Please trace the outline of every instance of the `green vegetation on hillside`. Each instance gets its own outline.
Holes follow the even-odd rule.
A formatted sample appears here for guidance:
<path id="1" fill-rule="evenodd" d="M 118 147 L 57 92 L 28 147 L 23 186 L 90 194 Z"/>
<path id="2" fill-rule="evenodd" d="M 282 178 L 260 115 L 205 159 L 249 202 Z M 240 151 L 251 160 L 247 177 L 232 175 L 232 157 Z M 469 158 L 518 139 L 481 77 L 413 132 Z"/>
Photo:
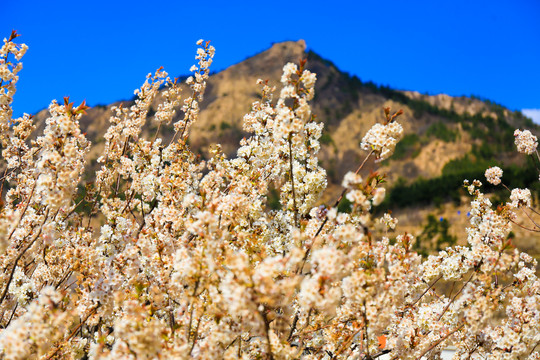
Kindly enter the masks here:
<path id="1" fill-rule="evenodd" d="M 449 162 L 443 169 L 443 175 L 430 179 L 419 178 L 408 185 L 404 179 L 399 180 L 389 192 L 388 196 L 378 209 L 385 210 L 390 209 L 390 203 L 393 208 L 400 208 L 418 205 L 424 205 L 432 203 L 439 204 L 445 201 L 452 200 L 459 204 L 460 195 L 464 194 L 463 179 L 473 180 L 478 178 L 484 185 L 484 191 L 496 193 L 498 199 L 505 202 L 508 197 L 508 192 L 503 187 L 490 185 L 485 179 L 484 172 L 488 167 L 498 165 L 483 159 L 479 159 L 471 152 L 463 157 Z M 504 173 L 502 182 L 510 188 L 529 188 L 535 196 L 540 196 L 540 188 L 538 184 L 538 171 L 533 160 L 529 158 L 525 166 L 511 165 L 502 167 Z"/>
<path id="2" fill-rule="evenodd" d="M 397 160 L 402 159 L 409 156 L 413 158 L 417 156 L 421 147 L 420 138 L 417 134 L 414 133 L 405 135 L 397 144 L 393 156 L 387 160 Z"/>
<path id="3" fill-rule="evenodd" d="M 446 247 L 455 245 L 457 241 L 457 237 L 449 234 L 450 224 L 448 220 L 443 218 L 437 219 L 434 215 L 430 214 L 427 218 L 427 222 L 421 234 L 417 238 L 413 247 L 416 251 L 424 256 L 428 256 L 428 249 L 439 251 L 445 249 Z M 430 243 L 434 241 L 434 244 Z"/>
<path id="4" fill-rule="evenodd" d="M 456 131 L 450 129 L 442 122 L 436 122 L 431 124 L 426 131 L 426 136 L 433 136 L 445 142 L 452 142 L 456 140 L 458 135 Z"/>

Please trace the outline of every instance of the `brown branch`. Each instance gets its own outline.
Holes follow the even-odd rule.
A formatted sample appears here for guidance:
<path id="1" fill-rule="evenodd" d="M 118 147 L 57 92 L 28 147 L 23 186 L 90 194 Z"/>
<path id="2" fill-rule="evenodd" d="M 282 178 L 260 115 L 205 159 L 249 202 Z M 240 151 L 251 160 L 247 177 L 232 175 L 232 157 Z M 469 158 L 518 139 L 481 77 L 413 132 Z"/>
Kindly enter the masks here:
<path id="1" fill-rule="evenodd" d="M 522 225 L 513 220 L 510 219 L 510 223 L 511 222 L 516 225 L 526 230 L 534 232 L 540 232 L 540 230 L 534 229 L 529 228 Z"/>
<path id="2" fill-rule="evenodd" d="M 95 206 L 97 205 L 98 199 L 98 198 L 100 195 L 102 187 L 102 183 L 100 183 L 99 186 L 98 191 L 97 191 L 93 202 L 91 207 L 89 215 L 87 224 L 85 229 L 85 233 L 89 228 L 91 223 L 92 215 L 94 211 Z"/>
<path id="3" fill-rule="evenodd" d="M 444 276 L 442 275 L 441 275 L 430 285 L 429 285 L 427 289 L 421 294 L 419 298 L 412 303 L 409 307 L 412 307 L 417 304 L 428 291 Z"/>
<path id="4" fill-rule="evenodd" d="M 70 212 L 66 214 L 62 220 L 62 222 L 66 221 L 75 211 L 84 201 L 85 200 L 84 197 L 69 211 Z"/>
<path id="5" fill-rule="evenodd" d="M 536 211 L 532 206 L 530 207 L 528 207 L 532 212 L 538 215 L 540 215 L 540 212 Z"/>
<path id="6" fill-rule="evenodd" d="M 435 343 L 423 352 L 420 356 L 416 358 L 416 360 L 420 360 L 421 358 L 432 350 L 442 342 L 459 330 L 466 324 L 463 324 L 461 325 L 440 339 Z"/>
<path id="7" fill-rule="evenodd" d="M 56 283 L 55 289 L 58 289 L 61 284 L 66 280 L 70 277 L 69 276 L 74 272 L 70 270 L 72 266 L 71 265 L 66 269 L 65 273 L 57 284 Z"/>
<path id="8" fill-rule="evenodd" d="M 324 220 L 315 234 L 312 239 L 311 245 L 307 249 L 302 260 L 302 264 L 300 268 L 295 273 L 298 274 L 302 272 L 308 257 L 310 253 L 311 249 L 314 245 L 315 240 L 318 236 L 327 222 L 328 221 L 328 217 L 326 214 Z M 358 174 L 365 164 L 370 156 L 373 154 L 374 150 L 371 150 L 360 165 L 355 172 L 355 174 Z M 343 198 L 347 194 L 348 189 L 344 189 L 339 197 L 336 201 L 333 207 L 337 207 Z"/>
<path id="9" fill-rule="evenodd" d="M 391 352 L 393 350 L 387 349 L 385 350 L 383 350 L 375 354 L 368 357 L 367 355 L 362 359 L 364 360 L 372 360 L 380 357 Z"/>
<path id="10" fill-rule="evenodd" d="M 293 163 L 292 152 L 292 132 L 291 134 L 290 132 L 288 141 L 289 145 L 289 152 L 290 174 L 292 190 L 293 204 L 294 213 L 295 217 L 295 225 L 298 229 L 299 226 L 298 213 L 298 208 L 296 202 L 295 186 L 294 181 Z"/>
<path id="11" fill-rule="evenodd" d="M 37 181 L 34 181 L 34 184 L 29 195 L 28 199 L 22 212 L 16 224 L 8 237 L 6 241 L 9 241 L 20 224 L 20 223 L 26 212 L 32 197 L 35 189 L 37 185 Z"/>
<path id="12" fill-rule="evenodd" d="M 193 318 L 194 304 L 194 302 L 190 304 L 189 304 L 188 302 L 188 307 L 191 305 L 190 313 L 190 317 L 188 325 L 187 334 L 187 343 L 189 343 L 190 338 L 191 334 L 191 330 Z M 199 284 L 199 280 L 198 278 L 195 284 L 194 289 L 192 296 L 194 298 L 196 294 Z"/>
<path id="13" fill-rule="evenodd" d="M 141 205 L 141 210 L 143 214 L 143 218 L 141 223 L 135 235 L 135 239 L 138 239 L 139 235 L 143 229 L 146 223 L 146 215 L 150 215 L 155 208 L 156 208 L 158 203 L 157 198 L 153 203 L 151 208 L 148 214 L 144 215 L 144 211 L 142 208 L 143 205 Z M 141 202 L 142 204 L 142 199 Z"/>
<path id="14" fill-rule="evenodd" d="M 270 331 L 270 323 L 266 315 L 265 310 L 259 312 L 262 317 L 264 322 L 265 328 L 265 334 L 267 343 L 268 353 L 268 358 L 271 360 L 275 359 L 274 358 L 273 354 L 272 349 L 269 331 Z"/>
<path id="15" fill-rule="evenodd" d="M 190 115 L 189 115 L 191 111 L 196 98 L 199 96 L 199 92 L 195 90 L 193 90 L 191 97 L 191 101 L 189 106 L 186 110 L 183 121 L 185 121 L 184 122 L 181 133 L 180 134 L 180 138 L 182 138 L 186 128 L 189 118 L 190 120 Z M 174 142 L 179 132 L 178 129 L 174 134 L 170 142 L 169 141 L 169 146 Z M 199 73 L 200 75 L 200 70 Z"/>
<path id="16" fill-rule="evenodd" d="M 437 321 L 440 321 L 442 317 L 448 309 L 450 305 L 454 302 L 457 297 L 463 290 L 472 279 L 476 273 L 477 271 L 478 270 L 474 271 L 466 282 L 460 289 L 453 297 L 449 303 L 447 304 L 438 318 Z"/>
<path id="17" fill-rule="evenodd" d="M 2 181 L 2 182 L 16 170 L 18 168 L 13 168 L 9 173 L 8 175 L 7 171 L 8 173 L 8 168 L 6 168 L 2 177 L 1 179 L 0 177 L 0 181 Z M 0 192 L 1 194 L 1 189 L 4 189 L 2 188 L 1 187 Z M 3 187 L 4 184 L 2 184 L 2 187 Z"/>
<path id="18" fill-rule="evenodd" d="M 3 190 L 5 182 L 7 175 L 6 176 L 7 172 L 8 169 L 6 165 L 6 168 L 4 172 L 4 174 L 1 180 L 2 180 L 2 182 L 0 188 L 0 197 L 2 196 L 3 192 Z"/>
<path id="19" fill-rule="evenodd" d="M 190 348 L 189 356 L 190 354 L 190 357 L 192 353 L 195 346 L 197 340 L 199 327 L 202 320 L 202 315 L 198 320 L 193 337 L 193 342 Z"/>
<path id="20" fill-rule="evenodd" d="M 53 350 L 51 354 L 47 356 L 47 360 L 49 360 L 53 358 L 58 352 L 62 347 L 61 345 L 66 342 L 70 341 L 76 334 L 79 330 L 91 316 L 95 314 L 100 306 L 99 302 L 86 316 L 76 327 L 65 340 L 64 340 Z"/>
<path id="21" fill-rule="evenodd" d="M 364 310 L 362 313 L 362 315 L 364 319 L 364 323 L 365 331 L 364 331 L 366 346 L 365 352 L 368 359 L 371 358 L 369 350 L 369 340 L 368 327 L 369 321 L 367 317 L 367 310 L 365 301 L 364 299 L 363 307 L 364 305 Z"/>
<path id="22" fill-rule="evenodd" d="M 7 328 L 11 322 L 14 316 L 17 309 L 19 303 L 17 302 L 16 301 L 14 308 L 8 321 L 4 328 Z"/>
<path id="23" fill-rule="evenodd" d="M 156 130 L 155 134 L 151 143 L 152 147 L 155 142 L 158 136 L 159 132 L 161 128 L 162 123 L 161 120 L 158 124 L 158 126 Z"/>
<path id="24" fill-rule="evenodd" d="M 333 323 L 321 326 L 317 328 L 312 329 L 303 331 L 299 333 L 299 334 L 303 336 L 308 334 L 322 330 L 333 327 L 333 326 L 337 326 L 341 324 L 345 324 L 349 322 L 356 321 L 359 319 L 351 318 L 353 319 L 347 319 L 343 320 Z"/>
<path id="25" fill-rule="evenodd" d="M 357 334 L 361 331 L 362 331 L 362 327 L 361 326 L 358 330 L 348 336 L 346 340 L 342 343 L 340 344 L 338 348 L 336 348 L 335 352 L 332 359 L 337 359 L 337 356 L 341 354 L 351 342 Z M 369 351 L 367 354 L 368 354 L 369 357 Z"/>
<path id="26" fill-rule="evenodd" d="M 299 319 L 298 312 L 295 315 L 287 340 L 290 344 L 290 342 L 292 338 L 297 325 L 297 323 Z"/>
<path id="27" fill-rule="evenodd" d="M 126 154 L 128 145 L 130 140 L 131 140 L 131 135 L 129 135 L 124 144 L 124 145 L 121 156 L 119 157 L 123 157 Z M 120 184 L 120 174 L 117 175 L 117 176 L 115 192 L 114 193 L 115 196 L 117 196 L 119 190 Z"/>
<path id="28" fill-rule="evenodd" d="M 41 234 L 44 225 L 48 217 L 48 212 L 49 212 L 48 208 L 44 218 L 44 219 L 39 229 L 39 230 L 32 240 L 28 243 L 26 247 L 23 248 L 19 254 L 15 259 L 8 278 L 6 285 L 2 294 L 0 297 L 0 304 L 3 302 L 7 294 L 11 282 L 13 278 L 14 272 L 17 266 L 18 261 L 19 261 L 26 252 L 35 242 L 39 237 Z"/>
<path id="29" fill-rule="evenodd" d="M 530 215 L 526 212 L 524 208 L 521 208 L 522 212 L 525 213 L 525 214 L 529 219 L 534 224 L 537 229 L 540 229 L 540 225 L 538 225 Z"/>
<path id="30" fill-rule="evenodd" d="M 534 351 L 539 344 L 540 346 L 540 342 L 539 340 L 531 350 L 529 355 L 531 355 Z"/>

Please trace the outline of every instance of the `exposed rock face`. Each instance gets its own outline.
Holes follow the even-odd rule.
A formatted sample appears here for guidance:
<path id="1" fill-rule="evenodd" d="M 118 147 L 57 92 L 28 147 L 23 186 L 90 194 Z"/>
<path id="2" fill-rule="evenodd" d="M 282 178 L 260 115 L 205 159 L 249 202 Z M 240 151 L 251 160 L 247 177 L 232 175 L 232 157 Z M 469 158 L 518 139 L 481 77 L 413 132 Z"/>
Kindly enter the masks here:
<path id="1" fill-rule="evenodd" d="M 457 97 L 453 97 L 446 94 L 430 95 L 423 95 L 415 91 L 403 91 L 404 94 L 414 100 L 424 101 L 438 108 L 456 112 L 457 114 L 462 115 L 466 114 L 469 115 L 481 114 L 484 116 L 489 116 L 495 119 L 497 118 L 497 114 L 491 109 L 489 105 L 483 101 L 465 96 Z M 505 116 L 509 115 L 508 109 L 505 109 Z"/>

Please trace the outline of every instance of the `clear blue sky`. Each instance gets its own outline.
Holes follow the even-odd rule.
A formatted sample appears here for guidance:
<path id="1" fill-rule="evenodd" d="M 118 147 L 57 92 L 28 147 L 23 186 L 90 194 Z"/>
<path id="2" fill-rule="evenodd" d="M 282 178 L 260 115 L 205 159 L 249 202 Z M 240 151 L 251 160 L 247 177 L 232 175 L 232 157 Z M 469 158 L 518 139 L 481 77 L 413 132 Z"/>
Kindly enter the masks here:
<path id="1" fill-rule="evenodd" d="M 273 42 L 304 39 L 309 48 L 335 63 L 340 69 L 356 75 L 365 81 L 369 80 L 396 88 L 454 95 L 478 95 L 500 103 L 512 109 L 540 109 L 540 0 L 443 1 L 363 1 L 180 1 L 52 1 L 0 0 L 0 37 L 7 37 L 14 28 L 22 35 L 18 40 L 26 43 L 30 48 L 23 60 L 24 65 L 14 105 L 16 115 L 35 112 L 47 106 L 51 100 L 69 96 L 78 103 L 85 98 L 90 105 L 103 104 L 131 97 L 134 89 L 141 85 L 146 74 L 163 65 L 172 76 L 186 74 L 194 61 L 195 42 L 200 38 L 210 39 L 217 49 L 213 70 L 221 70 L 269 47 Z"/>

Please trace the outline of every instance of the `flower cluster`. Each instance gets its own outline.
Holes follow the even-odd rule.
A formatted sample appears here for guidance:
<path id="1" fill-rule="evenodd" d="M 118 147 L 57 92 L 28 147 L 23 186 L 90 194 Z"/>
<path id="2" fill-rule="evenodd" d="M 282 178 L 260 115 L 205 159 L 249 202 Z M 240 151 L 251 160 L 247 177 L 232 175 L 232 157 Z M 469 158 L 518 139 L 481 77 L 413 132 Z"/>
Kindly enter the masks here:
<path id="1" fill-rule="evenodd" d="M 532 134 L 528 129 L 523 131 L 516 129 L 514 133 L 515 141 L 517 148 L 518 152 L 523 153 L 530 155 L 536 151 L 538 144 L 537 137 Z"/>
<path id="2" fill-rule="evenodd" d="M 485 176 L 488 182 L 494 185 L 497 185 L 501 183 L 501 178 L 503 174 L 503 173 L 502 169 L 496 166 L 490 168 L 485 171 Z"/>
<path id="3" fill-rule="evenodd" d="M 369 152 L 357 170 L 344 175 L 342 194 L 333 205 L 320 205 L 320 196 L 326 185 L 326 174 L 317 161 L 322 125 L 316 122 L 308 102 L 314 98 L 316 75 L 308 70 L 305 62 L 284 65 L 280 95 L 274 102 L 275 87 L 260 79 L 262 96 L 244 118 L 244 130 L 251 134 L 242 140 L 235 157 L 228 159 L 217 144 L 207 162 L 199 162 L 188 146 L 189 126 L 197 120 L 215 48 L 200 39 L 192 77 L 185 81 L 193 93 L 182 101 L 180 84 L 161 69 L 146 78 L 131 107 L 114 106 L 95 183 L 79 187 L 89 145 L 78 125 L 86 106 L 52 102 L 42 135 L 29 140 L 36 127 L 28 115 L 12 120 L 10 106 L 20 59 L 26 47 L 13 44 L 14 35 L 2 47 L 2 85 L 0 119 L 6 186 L 0 213 L 0 357 L 4 359 L 259 359 L 376 359 L 387 353 L 392 359 L 438 359 L 444 346 L 454 345 L 457 358 L 535 359 L 540 338 L 540 286 L 534 258 L 512 247 L 510 233 L 517 211 L 533 211 L 529 189 L 512 189 L 509 203 L 494 210 L 478 179 L 465 185 L 473 197 L 466 246 L 454 246 L 424 258 L 413 249 L 414 235 L 399 232 L 398 220 L 387 213 L 375 222 L 371 210 L 385 200 L 384 177 L 375 172 L 365 173 L 364 165 L 372 155 L 379 161 L 390 156 L 404 131 L 387 108 L 385 122 L 371 128 L 361 144 Z M 142 128 L 148 120 L 150 105 L 159 102 L 153 118 L 159 125 L 174 122 L 175 135 L 167 145 L 157 134 L 146 140 Z M 503 171 L 496 167 L 486 170 L 487 181 L 498 184 Z M 269 210 L 270 193 L 279 193 L 281 208 Z M 351 206 L 346 213 L 339 211 L 347 198 Z"/>
<path id="4" fill-rule="evenodd" d="M 16 44 L 13 40 L 19 36 L 14 30 L 8 39 L 4 38 L 2 47 L 0 47 L 0 131 L 0 139 L 4 148 L 5 142 L 8 138 L 6 136 L 9 126 L 12 125 L 12 116 L 13 112 L 11 106 L 16 89 L 16 84 L 19 78 L 18 74 L 22 69 L 22 64 L 20 61 L 28 49 L 27 45 L 23 44 Z M 14 58 L 15 62 L 10 59 L 10 56 Z"/>
<path id="5" fill-rule="evenodd" d="M 390 157 L 394 152 L 396 145 L 403 136 L 403 129 L 401 125 L 395 121 L 395 118 L 403 112 L 396 113 L 390 116 L 390 108 L 385 108 L 386 118 L 386 123 L 383 124 L 379 123 L 375 124 L 366 134 L 362 140 L 361 144 L 361 148 L 369 151 L 373 151 L 378 160 L 381 161 Z"/>
<path id="6" fill-rule="evenodd" d="M 532 203 L 531 200 L 531 193 L 529 189 L 513 189 L 511 192 L 510 198 L 511 202 L 509 204 L 510 207 L 515 208 L 521 207 L 523 206 L 530 207 Z"/>

